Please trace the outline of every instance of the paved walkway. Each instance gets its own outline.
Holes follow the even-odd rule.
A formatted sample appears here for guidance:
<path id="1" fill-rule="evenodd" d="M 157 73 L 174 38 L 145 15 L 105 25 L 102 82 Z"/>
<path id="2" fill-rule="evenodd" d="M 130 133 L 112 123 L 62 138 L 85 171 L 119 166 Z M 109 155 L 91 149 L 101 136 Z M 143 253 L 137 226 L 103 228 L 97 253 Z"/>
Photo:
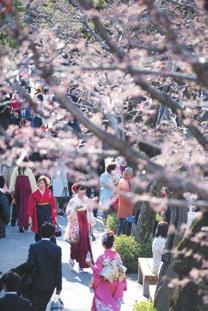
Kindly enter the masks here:
<path id="1" fill-rule="evenodd" d="M 69 256 L 69 244 L 61 238 L 58 238 L 58 244 L 62 249 L 62 258 L 63 280 L 63 289 L 61 295 L 66 311 L 90 311 L 93 294 L 89 289 L 88 285 L 91 278 L 92 274 L 90 269 L 85 269 L 85 272 L 81 273 L 77 273 L 78 266 L 75 266 L 75 271 L 70 271 L 68 266 Z M 27 260 L 29 245 L 34 242 L 34 234 L 30 231 L 20 234 L 17 227 L 13 227 L 7 226 L 7 238 L 3 239 L 0 239 L 0 271 L 5 272 L 17 266 Z M 140 286 L 135 278 L 138 278 L 134 275 L 127 278 L 128 290 L 125 294 L 124 301 L 121 311 L 132 311 L 132 306 L 136 300 L 143 300 L 141 284 Z M 95 260 L 103 251 L 101 244 L 101 238 L 103 229 L 101 223 L 98 222 L 95 231 L 96 241 L 92 243 L 93 254 Z M 66 219 L 63 217 L 59 217 L 59 224 L 64 230 L 66 223 Z M 47 311 L 50 309 L 48 306 Z"/>

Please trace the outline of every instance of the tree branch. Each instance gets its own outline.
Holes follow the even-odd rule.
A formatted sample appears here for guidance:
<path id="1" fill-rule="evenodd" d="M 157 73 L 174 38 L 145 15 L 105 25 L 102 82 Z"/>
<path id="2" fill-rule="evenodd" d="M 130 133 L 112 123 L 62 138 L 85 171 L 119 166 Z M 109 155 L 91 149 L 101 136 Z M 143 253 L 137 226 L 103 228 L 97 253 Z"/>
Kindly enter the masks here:
<path id="1" fill-rule="evenodd" d="M 76 106 L 72 99 L 64 97 L 59 91 L 55 91 L 55 95 L 57 98 L 58 102 L 60 102 L 62 106 L 70 112 L 71 112 L 73 116 L 83 124 L 94 134 L 104 142 L 114 149 L 119 151 L 126 159 L 130 163 L 135 167 L 137 167 L 139 163 L 144 165 L 144 168 L 153 173 L 156 170 L 162 170 L 162 167 L 152 162 L 146 157 L 137 151 L 133 148 L 126 142 L 116 137 L 116 136 L 106 132 L 97 126 L 84 116 L 84 115 Z"/>
<path id="2" fill-rule="evenodd" d="M 137 68 L 130 65 L 124 67 L 124 66 L 111 65 L 111 66 L 100 65 L 100 66 L 93 67 L 87 66 L 82 66 L 81 69 L 87 71 L 113 71 L 118 70 L 122 71 L 126 73 L 130 73 L 133 75 L 139 75 L 137 74 L 146 75 L 158 75 L 164 77 L 168 77 L 168 76 L 179 79 L 183 80 L 196 81 L 197 81 L 197 77 L 194 75 L 188 75 L 185 73 L 173 72 L 166 70 L 161 70 L 163 71 L 149 69 Z"/>

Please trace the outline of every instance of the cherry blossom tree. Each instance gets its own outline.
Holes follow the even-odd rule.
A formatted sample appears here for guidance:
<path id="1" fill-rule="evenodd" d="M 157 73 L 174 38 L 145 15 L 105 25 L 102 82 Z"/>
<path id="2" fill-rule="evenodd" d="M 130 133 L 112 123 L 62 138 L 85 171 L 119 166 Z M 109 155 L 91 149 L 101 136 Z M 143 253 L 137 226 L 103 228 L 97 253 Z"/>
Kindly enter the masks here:
<path id="1" fill-rule="evenodd" d="M 133 230 L 139 241 L 152 229 L 147 225 L 154 220 L 156 210 L 160 210 L 165 200 L 160 198 L 160 187 L 166 186 L 171 194 L 167 202 L 172 209 L 172 223 L 177 228 L 176 235 L 170 233 L 167 245 L 171 253 L 171 261 L 164 263 L 158 285 L 155 303 L 159 310 L 167 310 L 174 289 L 167 286 L 176 276 L 174 269 L 182 279 L 181 290 L 169 310 L 182 310 L 184 290 L 189 292 L 192 283 L 196 291 L 201 290 L 200 305 L 206 305 L 206 257 L 201 249 L 204 239 L 198 239 L 196 249 L 198 258 L 204 263 L 198 266 L 194 262 L 192 249 L 202 227 L 207 226 L 203 220 L 206 214 L 208 195 L 206 176 L 207 172 L 208 128 L 207 123 L 208 79 L 207 44 L 207 1 L 166 1 L 162 0 L 124 1 L 52 1 L 32 0 L 20 3 L 6 0 L 0 2 L 0 29 L 1 33 L 0 66 L 0 90 L 1 94 L 0 159 L 1 163 L 20 163 L 26 154 L 32 159 L 30 163 L 37 171 L 46 172 L 51 168 L 53 159 L 58 158 L 65 162 L 75 177 L 81 173 L 89 176 L 93 186 L 98 183 L 97 169 L 100 160 L 107 157 L 124 156 L 130 166 L 134 167 L 136 192 L 132 197 L 138 209 L 142 207 L 142 216 Z M 19 129 L 13 125 L 8 127 L 6 93 L 16 93 L 19 101 L 26 102 L 45 119 L 45 127 L 33 130 L 29 124 Z M 187 220 L 187 208 L 191 205 L 201 209 L 198 222 L 192 231 L 191 235 L 181 242 L 178 253 L 173 256 L 173 250 L 183 238 L 183 234 L 179 235 L 181 223 Z M 189 258 L 191 263 L 188 270 L 182 272 L 174 268 L 187 244 L 190 249 Z M 76 133 L 66 125 L 71 114 L 81 123 L 82 133 Z M 35 93 L 38 83 L 44 90 L 44 102 Z M 159 189 L 157 193 L 149 190 L 154 183 Z M 27 85 L 32 89 L 28 93 Z M 41 163 L 34 161 L 38 157 Z M 196 280 L 200 274 L 200 283 Z"/>

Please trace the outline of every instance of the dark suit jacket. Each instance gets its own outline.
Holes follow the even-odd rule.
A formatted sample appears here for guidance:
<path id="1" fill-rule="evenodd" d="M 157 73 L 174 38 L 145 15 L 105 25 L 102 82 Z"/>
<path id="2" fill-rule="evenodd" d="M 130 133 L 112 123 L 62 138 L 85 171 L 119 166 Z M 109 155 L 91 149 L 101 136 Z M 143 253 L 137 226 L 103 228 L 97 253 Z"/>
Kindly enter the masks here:
<path id="1" fill-rule="evenodd" d="M 28 262 L 29 266 L 33 266 L 37 270 L 36 275 L 34 282 L 34 288 L 41 290 L 46 290 L 50 291 L 55 289 L 60 290 L 62 289 L 62 276 L 61 253 L 61 248 L 49 240 L 42 240 L 34 244 L 30 245 L 28 258 Z"/>
<path id="2" fill-rule="evenodd" d="M 10 208 L 8 199 L 6 195 L 6 194 L 1 191 L 0 192 L 0 219 L 2 219 L 2 221 L 6 224 L 8 224 L 10 219 Z"/>
<path id="3" fill-rule="evenodd" d="M 31 120 L 31 124 L 33 128 L 38 128 L 42 126 L 43 124 L 42 119 L 38 116 L 33 117 L 35 118 L 31 117 L 30 122 Z"/>
<path id="4" fill-rule="evenodd" d="M 3 311 L 32 311 L 32 306 L 29 300 L 23 298 L 17 295 L 13 294 L 7 294 L 2 298 L 0 298 L 0 310 Z"/>

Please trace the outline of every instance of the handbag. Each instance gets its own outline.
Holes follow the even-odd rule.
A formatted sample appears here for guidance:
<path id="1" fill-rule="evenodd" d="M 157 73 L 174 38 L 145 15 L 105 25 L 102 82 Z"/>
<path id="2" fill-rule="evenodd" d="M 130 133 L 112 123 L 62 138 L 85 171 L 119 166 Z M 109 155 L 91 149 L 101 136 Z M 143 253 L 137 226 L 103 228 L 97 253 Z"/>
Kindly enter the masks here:
<path id="1" fill-rule="evenodd" d="M 56 237 L 60 237 L 62 234 L 62 233 L 61 229 L 57 223 L 55 223 L 55 235 Z"/>
<path id="2" fill-rule="evenodd" d="M 62 301 L 63 300 L 61 300 L 59 295 L 57 295 L 54 297 L 54 299 L 51 303 L 50 307 L 50 311 L 64 311 L 64 305 Z"/>

